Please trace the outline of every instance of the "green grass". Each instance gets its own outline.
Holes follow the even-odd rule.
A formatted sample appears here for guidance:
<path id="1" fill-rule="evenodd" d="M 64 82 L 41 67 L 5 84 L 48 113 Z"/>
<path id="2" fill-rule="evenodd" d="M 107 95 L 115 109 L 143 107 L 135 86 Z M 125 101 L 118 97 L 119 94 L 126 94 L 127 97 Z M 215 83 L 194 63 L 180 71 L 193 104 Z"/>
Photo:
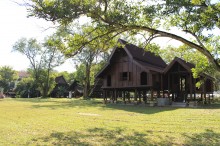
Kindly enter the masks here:
<path id="1" fill-rule="evenodd" d="M 200 145 L 220 145 L 220 105 L 216 105 L 199 108 L 183 108 L 161 107 L 149 107 L 133 105 L 134 106 L 128 105 L 102 104 L 102 100 L 89 100 L 89 101 L 78 99 L 14 99 L 6 98 L 4 99 L 0 99 L 0 145 L 124 145 L 133 145 L 137 146 L 150 145 Z"/>

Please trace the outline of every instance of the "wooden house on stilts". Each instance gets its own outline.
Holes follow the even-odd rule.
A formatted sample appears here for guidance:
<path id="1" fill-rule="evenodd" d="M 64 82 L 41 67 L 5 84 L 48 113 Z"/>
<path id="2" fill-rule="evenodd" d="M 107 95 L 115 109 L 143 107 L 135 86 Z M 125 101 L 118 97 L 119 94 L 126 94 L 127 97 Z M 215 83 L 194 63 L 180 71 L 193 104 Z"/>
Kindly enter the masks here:
<path id="1" fill-rule="evenodd" d="M 203 74 L 200 77 L 205 79 L 203 84 L 199 90 L 195 85 L 198 79 L 193 79 L 191 70 L 194 66 L 193 64 L 185 62 L 185 61 L 179 58 L 175 58 L 168 66 L 161 57 L 127 42 L 121 39 L 117 41 L 121 44 L 115 47 L 107 63 L 103 68 L 96 76 L 96 78 L 102 79 L 103 83 L 102 88 L 104 101 L 107 102 L 107 101 L 116 102 L 120 100 L 125 103 L 130 102 L 141 103 L 141 102 L 153 104 L 156 104 L 158 98 L 163 98 L 167 97 L 170 102 L 187 102 L 196 100 L 196 97 L 199 93 L 201 101 L 204 98 L 205 101 L 210 101 L 211 96 L 206 97 L 213 92 L 213 79 L 207 75 Z"/>
<path id="2" fill-rule="evenodd" d="M 150 52 L 147 52 L 140 48 L 132 44 L 127 43 L 126 41 L 119 39 L 120 46 L 115 48 L 114 49 L 105 67 L 98 73 L 96 77 L 103 79 L 103 87 L 102 85 L 104 100 L 106 101 L 108 97 L 113 102 L 117 101 L 118 97 L 122 97 L 124 102 L 130 102 L 131 98 L 136 102 L 146 101 L 147 97 L 147 93 L 151 92 L 151 98 L 154 96 L 153 91 L 158 91 L 162 90 L 163 78 L 163 70 L 168 65 L 163 61 L 161 57 L 157 56 Z M 129 94 L 133 92 L 133 96 Z"/>

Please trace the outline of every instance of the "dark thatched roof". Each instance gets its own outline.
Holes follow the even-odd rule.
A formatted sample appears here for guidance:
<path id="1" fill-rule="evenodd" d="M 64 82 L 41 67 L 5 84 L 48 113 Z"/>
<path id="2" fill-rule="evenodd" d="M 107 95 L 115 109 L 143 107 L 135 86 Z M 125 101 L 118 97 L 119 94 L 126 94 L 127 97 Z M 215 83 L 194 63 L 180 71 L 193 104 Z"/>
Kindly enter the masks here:
<path id="1" fill-rule="evenodd" d="M 191 72 L 191 69 L 195 67 L 195 65 L 191 63 L 187 62 L 184 60 L 180 58 L 176 57 L 174 58 L 176 59 L 172 60 L 172 62 L 164 69 L 164 73 L 166 73 L 171 69 L 173 65 L 177 62 L 183 66 L 188 72 Z"/>
<path id="2" fill-rule="evenodd" d="M 55 78 L 55 82 L 58 84 L 67 84 L 67 83 L 64 77 L 63 76 L 59 76 Z"/>
<path id="3" fill-rule="evenodd" d="M 130 58 L 134 61 L 140 66 L 143 68 L 147 68 L 145 67 L 151 68 L 151 70 L 157 71 L 162 73 L 164 69 L 167 65 L 166 64 L 160 56 L 156 56 L 155 54 L 138 47 L 125 41 L 121 39 L 118 40 L 118 41 L 122 46 L 114 48 L 110 57 L 107 64 L 104 67 L 96 76 L 97 77 L 101 77 L 104 73 L 105 75 L 105 71 L 107 71 L 111 64 L 111 59 L 112 61 L 113 56 L 119 52 L 120 52 L 120 49 L 123 49 L 129 57 Z"/>
<path id="4" fill-rule="evenodd" d="M 140 48 L 121 39 L 119 39 L 119 42 L 124 45 L 125 45 L 125 47 L 132 57 L 134 59 L 138 61 L 143 61 L 141 62 L 147 63 L 153 66 L 158 67 L 165 68 L 167 66 L 165 62 L 164 62 L 160 56 L 156 56 L 154 53 L 147 51 L 146 51 L 142 48 Z"/>

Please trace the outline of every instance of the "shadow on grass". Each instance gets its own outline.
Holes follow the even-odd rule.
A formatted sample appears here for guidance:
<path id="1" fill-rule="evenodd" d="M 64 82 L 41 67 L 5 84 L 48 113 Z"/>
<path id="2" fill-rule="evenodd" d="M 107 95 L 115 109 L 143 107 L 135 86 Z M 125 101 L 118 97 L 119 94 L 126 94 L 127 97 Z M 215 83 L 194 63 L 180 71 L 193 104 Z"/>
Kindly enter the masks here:
<path id="1" fill-rule="evenodd" d="M 129 135 L 124 133 L 126 131 L 122 129 L 112 130 L 108 130 L 101 128 L 92 128 L 94 129 L 89 129 L 86 131 L 79 132 L 73 131 L 65 133 L 59 132 L 55 132 L 51 134 L 48 136 L 37 139 L 33 139 L 31 143 L 42 145 L 52 144 L 55 145 L 79 145 L 83 146 L 100 145 L 109 145 L 113 146 L 124 145 L 132 145 L 141 146 L 146 145 L 146 144 L 148 140 L 146 137 L 147 135 L 143 133 L 135 132 Z"/>
<path id="2" fill-rule="evenodd" d="M 161 136 L 155 136 L 153 131 L 149 132 L 140 132 L 134 131 L 130 132 L 124 129 L 119 128 L 119 129 L 112 130 L 108 130 L 103 128 L 92 128 L 94 129 L 89 129 L 85 131 L 79 131 L 81 132 L 76 131 L 64 132 L 56 132 L 52 133 L 48 136 L 43 137 L 39 138 L 35 138 L 28 142 L 27 145 L 31 144 L 38 145 L 79 145 L 83 146 L 98 145 L 116 146 L 121 145 L 125 146 L 126 145 L 128 146 L 133 145 L 137 146 L 152 145 L 159 145 L 168 146 L 173 145 L 196 146 L 208 146 L 210 145 L 215 146 L 219 146 L 220 144 L 220 133 L 216 133 L 211 130 L 207 130 L 203 133 L 191 135 L 190 136 L 185 134 L 182 135 L 184 139 L 182 143 L 177 140 L 180 137 L 175 137 L 169 134 Z M 157 140 L 153 139 L 157 137 Z"/>
<path id="3" fill-rule="evenodd" d="M 91 107 L 98 108 L 101 110 L 122 110 L 130 112 L 134 112 L 144 114 L 153 114 L 161 112 L 170 111 L 178 109 L 177 107 L 150 107 L 143 105 L 120 104 L 103 104 L 103 102 L 101 99 L 97 99 L 85 100 L 77 98 L 78 99 L 72 98 L 73 99 L 61 98 L 28 98 L 30 99 L 24 98 L 18 98 L 20 99 L 15 99 L 13 100 L 24 102 L 30 102 L 35 104 L 31 105 L 34 108 L 47 108 L 55 110 L 61 108 L 73 108 L 75 107 L 80 108 Z M 206 105 L 202 107 L 198 107 L 194 109 L 218 109 L 220 108 L 220 104 L 213 104 L 211 105 Z"/>
<path id="4" fill-rule="evenodd" d="M 217 133 L 212 130 L 207 129 L 204 133 L 198 134 L 194 134 L 191 136 L 185 135 L 185 134 L 182 136 L 186 137 L 185 143 L 187 144 L 185 145 L 192 146 L 220 146 L 220 133 Z"/>
<path id="5" fill-rule="evenodd" d="M 177 108 L 169 107 L 151 107 L 143 105 L 134 105 L 118 104 L 106 104 L 106 109 L 115 110 L 113 109 L 118 110 L 122 110 L 130 112 L 135 112 L 143 114 L 153 114 L 161 112 L 169 111 L 174 110 L 178 109 Z"/>
<path id="6" fill-rule="evenodd" d="M 204 105 L 200 107 L 197 108 L 202 109 L 220 109 L 220 103 L 214 103 L 210 104 Z"/>
<path id="7" fill-rule="evenodd" d="M 45 102 L 40 101 L 39 103 L 40 104 L 32 105 L 33 108 L 48 108 L 52 109 L 56 110 L 54 109 L 65 108 L 72 108 L 77 107 L 77 108 L 94 107 L 100 107 L 100 108 L 104 106 L 106 106 L 101 103 L 103 102 L 92 100 L 94 101 L 90 100 L 76 99 L 50 99 L 49 101 L 45 101 Z"/>
<path id="8" fill-rule="evenodd" d="M 51 100 L 49 104 L 43 104 L 42 100 L 39 104 L 33 105 L 31 106 L 34 108 L 47 108 L 55 110 L 55 109 L 64 108 L 75 108 L 73 107 L 82 108 L 98 108 L 103 111 L 104 110 L 113 110 L 111 111 L 118 110 L 122 110 L 130 112 L 134 112 L 144 114 L 155 114 L 155 113 L 167 111 L 171 110 L 175 110 L 177 108 L 165 107 L 149 107 L 141 105 L 135 105 L 117 104 L 103 104 L 103 102 L 102 100 L 98 100 L 90 99 L 92 100 L 75 99 L 71 99 L 61 100 L 57 99 L 55 100 Z M 47 100 L 45 103 L 48 102 Z"/>

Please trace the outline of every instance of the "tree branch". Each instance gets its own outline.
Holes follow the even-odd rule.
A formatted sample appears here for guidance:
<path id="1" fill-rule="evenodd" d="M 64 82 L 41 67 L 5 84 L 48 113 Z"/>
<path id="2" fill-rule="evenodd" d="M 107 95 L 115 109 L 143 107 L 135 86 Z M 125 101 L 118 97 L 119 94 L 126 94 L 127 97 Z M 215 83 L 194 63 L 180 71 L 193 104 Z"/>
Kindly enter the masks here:
<path id="1" fill-rule="evenodd" d="M 191 47 L 196 49 L 207 57 L 209 61 L 213 64 L 218 71 L 220 71 L 220 64 L 218 62 L 211 54 L 207 49 L 192 42 L 187 40 L 187 39 L 181 37 L 177 35 L 163 31 L 158 30 L 144 26 L 132 25 L 128 26 L 123 26 L 130 30 L 132 29 L 135 30 L 140 30 L 145 31 L 156 34 L 157 34 L 161 35 L 157 37 L 167 37 L 172 38 L 181 42 Z"/>

